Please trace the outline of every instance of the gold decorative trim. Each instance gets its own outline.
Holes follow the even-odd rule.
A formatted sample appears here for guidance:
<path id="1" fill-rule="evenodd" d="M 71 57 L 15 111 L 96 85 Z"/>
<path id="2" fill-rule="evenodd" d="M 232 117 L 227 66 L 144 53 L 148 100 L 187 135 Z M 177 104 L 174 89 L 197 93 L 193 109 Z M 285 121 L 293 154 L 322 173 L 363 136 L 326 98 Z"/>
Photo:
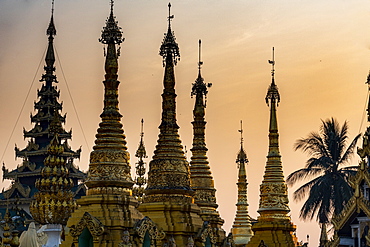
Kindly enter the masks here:
<path id="1" fill-rule="evenodd" d="M 203 226 L 202 227 L 199 231 L 197 235 L 197 239 L 201 241 L 203 243 L 205 243 L 207 239 L 207 237 L 209 237 L 212 244 L 215 244 L 216 242 L 216 238 L 213 232 L 213 230 L 211 226 L 208 222 L 204 222 Z"/>
<path id="2" fill-rule="evenodd" d="M 70 235 L 75 239 L 73 240 L 77 240 L 80 235 L 81 235 L 82 231 L 86 228 L 89 230 L 95 241 L 98 240 L 100 236 L 104 234 L 105 230 L 103 224 L 96 218 L 86 211 L 83 216 L 77 225 L 72 225 L 70 228 Z"/>
<path id="3" fill-rule="evenodd" d="M 162 230 L 158 229 L 158 227 L 150 218 L 146 216 L 135 224 L 134 228 L 136 232 L 139 236 L 141 240 L 143 240 L 145 236 L 145 235 L 147 231 L 149 235 L 151 240 L 155 239 L 157 240 L 161 240 L 165 238 L 166 237 L 166 233 Z"/>

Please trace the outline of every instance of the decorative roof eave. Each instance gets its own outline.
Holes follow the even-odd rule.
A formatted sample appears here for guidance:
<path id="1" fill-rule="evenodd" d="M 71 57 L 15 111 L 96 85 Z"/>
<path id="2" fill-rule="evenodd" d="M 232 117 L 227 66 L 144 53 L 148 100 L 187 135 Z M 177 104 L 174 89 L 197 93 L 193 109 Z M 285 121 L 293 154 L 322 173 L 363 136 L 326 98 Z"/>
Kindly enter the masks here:
<path id="1" fill-rule="evenodd" d="M 29 137 L 33 138 L 42 136 L 46 135 L 49 135 L 49 133 L 48 129 L 44 130 L 45 131 L 40 131 L 41 126 L 35 126 L 32 130 L 28 131 L 24 130 L 24 134 L 23 132 L 25 138 Z M 67 132 L 67 131 L 63 130 L 64 133 L 60 133 L 59 135 L 61 139 L 71 139 L 72 135 L 72 131 Z"/>
<path id="2" fill-rule="evenodd" d="M 23 158 L 32 156 L 45 155 L 47 154 L 47 152 L 46 148 L 43 148 L 39 150 L 35 151 L 30 151 L 26 148 L 22 150 L 20 150 L 17 148 L 15 149 L 16 155 L 16 157 Z M 79 149 L 77 152 L 73 151 L 66 151 L 60 156 L 64 157 L 68 157 L 80 159 L 80 154 Z"/>
<path id="3" fill-rule="evenodd" d="M 44 121 L 52 121 L 54 119 L 54 115 L 53 114 L 49 112 L 45 114 L 43 111 L 39 111 L 33 116 L 31 116 L 31 122 L 36 123 Z M 63 116 L 59 115 L 60 121 L 63 123 L 65 123 L 66 118 L 66 114 Z M 50 105 L 50 108 L 54 108 L 54 106 L 52 105 Z M 58 109 L 56 110 L 61 110 L 62 108 Z"/>
<path id="4" fill-rule="evenodd" d="M 361 197 L 357 197 L 354 195 L 347 203 L 341 213 L 333 218 L 332 222 L 334 226 L 337 230 L 342 228 L 345 224 L 350 219 L 352 215 L 358 212 L 359 213 L 361 209 L 364 212 L 368 218 L 370 218 L 370 202 L 365 199 L 365 198 Z"/>
<path id="5" fill-rule="evenodd" d="M 370 184 L 370 174 L 368 170 L 366 169 L 361 169 L 361 164 L 358 171 L 354 176 L 350 177 L 349 182 L 352 188 L 355 189 L 358 184 L 361 184 L 362 181 L 365 181 L 369 186 Z M 364 163 L 364 168 L 366 167 Z"/>
<path id="6" fill-rule="evenodd" d="M 52 102 L 48 101 L 48 102 L 43 101 L 45 100 L 41 100 L 37 102 L 34 102 L 34 109 L 39 110 L 43 109 L 44 108 L 53 108 L 58 110 L 62 110 L 63 106 L 63 102 L 57 102 L 59 101 Z"/>
<path id="7" fill-rule="evenodd" d="M 17 178 L 30 177 L 39 177 L 41 173 L 41 167 L 40 167 L 34 171 L 28 171 L 24 172 L 24 171 L 21 172 L 16 169 L 8 173 L 3 175 L 3 179 L 16 180 Z M 69 177 L 83 180 L 85 179 L 87 175 L 85 173 L 74 168 L 69 170 L 74 172 L 70 172 Z"/>
<path id="8" fill-rule="evenodd" d="M 4 197 L 6 198 L 10 198 L 15 192 L 19 192 L 20 195 L 25 198 L 30 198 L 30 194 L 31 190 L 30 187 L 26 186 L 23 186 L 19 181 L 15 181 L 14 184 L 13 182 L 10 189 L 3 192 Z"/>

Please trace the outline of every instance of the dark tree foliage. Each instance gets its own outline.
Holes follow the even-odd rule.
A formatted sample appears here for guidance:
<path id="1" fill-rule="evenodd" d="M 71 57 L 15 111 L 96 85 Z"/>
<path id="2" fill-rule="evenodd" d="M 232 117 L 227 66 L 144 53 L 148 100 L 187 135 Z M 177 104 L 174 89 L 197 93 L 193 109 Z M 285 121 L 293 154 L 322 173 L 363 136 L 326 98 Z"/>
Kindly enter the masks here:
<path id="1" fill-rule="evenodd" d="M 306 182 L 294 192 L 294 201 L 300 201 L 307 198 L 300 211 L 300 217 L 304 220 L 312 220 L 316 215 L 316 220 L 320 223 L 329 223 L 333 214 L 339 214 L 342 210 L 347 201 L 351 198 L 353 191 L 348 182 L 349 177 L 355 174 L 358 166 L 347 166 L 354 151 L 357 142 L 360 137 L 359 133 L 347 147 L 348 135 L 348 124 L 346 121 L 341 128 L 336 119 L 332 118 L 322 121 L 319 132 L 311 132 L 307 138 L 298 139 L 294 145 L 294 150 L 300 150 L 309 155 L 309 157 L 304 168 L 298 170 L 290 174 L 287 178 L 287 184 L 291 186 L 298 182 Z"/>

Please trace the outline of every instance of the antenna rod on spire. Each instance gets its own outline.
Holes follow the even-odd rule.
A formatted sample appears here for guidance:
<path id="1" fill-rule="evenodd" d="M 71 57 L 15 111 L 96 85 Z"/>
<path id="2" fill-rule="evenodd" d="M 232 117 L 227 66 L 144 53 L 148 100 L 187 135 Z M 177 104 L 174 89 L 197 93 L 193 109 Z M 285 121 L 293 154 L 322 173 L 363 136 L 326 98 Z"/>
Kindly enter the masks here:
<path id="1" fill-rule="evenodd" d="M 168 24 L 170 29 L 171 23 L 171 21 L 174 17 L 174 15 L 171 15 L 171 11 L 170 13 L 171 9 L 171 4 L 169 1 L 168 7 L 169 11 L 168 20 L 169 23 Z"/>
<path id="2" fill-rule="evenodd" d="M 243 129 L 242 120 L 240 120 L 240 124 L 241 126 L 240 130 L 238 130 L 241 134 L 241 146 L 243 143 Z"/>
<path id="3" fill-rule="evenodd" d="M 141 120 L 141 133 L 140 134 L 141 138 L 144 136 L 143 127 L 144 120 L 142 118 Z"/>
<path id="4" fill-rule="evenodd" d="M 199 52 L 198 56 L 199 54 L 198 63 L 198 68 L 200 72 L 201 69 L 201 65 L 203 65 L 203 62 L 201 60 L 201 39 L 199 39 L 199 49 L 198 54 Z"/>
<path id="5" fill-rule="evenodd" d="M 53 16 L 54 10 L 54 0 L 52 0 L 52 8 L 51 13 Z"/>
<path id="6" fill-rule="evenodd" d="M 272 66 L 272 70 L 271 71 L 272 77 L 274 77 L 275 69 L 274 68 L 275 64 L 274 53 L 274 46 L 272 49 L 272 60 L 268 60 L 269 64 L 273 65 Z"/>
<path id="7" fill-rule="evenodd" d="M 113 12 L 114 0 L 109 1 L 112 3 L 110 3 L 111 5 L 111 12 Z"/>

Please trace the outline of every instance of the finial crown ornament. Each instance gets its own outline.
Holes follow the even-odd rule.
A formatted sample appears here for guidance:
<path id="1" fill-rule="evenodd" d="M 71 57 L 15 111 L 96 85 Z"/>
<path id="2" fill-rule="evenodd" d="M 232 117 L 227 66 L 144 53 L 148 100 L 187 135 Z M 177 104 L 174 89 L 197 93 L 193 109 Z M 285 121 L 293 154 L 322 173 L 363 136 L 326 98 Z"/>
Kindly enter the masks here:
<path id="1" fill-rule="evenodd" d="M 117 22 L 113 13 L 113 8 L 114 2 L 115 1 L 111 0 L 111 10 L 110 15 L 107 19 L 105 28 L 104 26 L 103 28 L 101 37 L 99 40 L 100 43 L 107 44 L 111 43 L 120 45 L 124 40 L 121 29 L 122 28 L 118 26 L 118 20 Z"/>
<path id="2" fill-rule="evenodd" d="M 178 44 L 176 43 L 176 39 L 174 35 L 174 33 L 171 29 L 171 22 L 175 15 L 171 15 L 170 11 L 171 7 L 171 5 L 169 2 L 168 6 L 169 10 L 168 23 L 168 29 L 167 33 L 166 33 L 161 45 L 159 55 L 163 57 L 163 65 L 164 67 L 168 57 L 174 65 L 177 65 L 177 63 L 180 59 L 180 54 Z"/>
<path id="3" fill-rule="evenodd" d="M 247 163 L 249 162 L 247 158 L 247 156 L 244 150 L 243 145 L 244 140 L 243 137 L 243 131 L 242 120 L 240 121 L 241 127 L 240 131 L 239 129 L 238 131 L 239 131 L 241 136 L 240 139 L 240 143 L 241 147 L 239 152 L 237 156 L 236 163 L 238 163 L 239 166 L 241 162 L 242 163 Z"/>
<path id="4" fill-rule="evenodd" d="M 138 149 L 136 152 L 135 156 L 139 158 L 147 158 L 146 152 L 143 139 L 144 135 L 143 128 L 144 121 L 145 120 L 141 119 L 141 128 L 140 137 L 141 137 Z"/>
<path id="5" fill-rule="evenodd" d="M 275 83 L 275 77 L 274 79 L 275 74 L 275 70 L 274 66 L 275 66 L 274 52 L 274 48 L 273 46 L 272 55 L 272 60 L 268 60 L 269 64 L 273 65 L 272 66 L 271 74 L 272 78 L 272 81 L 270 86 L 269 86 L 267 94 L 265 100 L 267 105 L 269 105 L 269 99 L 273 103 L 277 102 L 275 103 L 279 104 L 280 100 L 280 96 L 277 85 Z"/>
<path id="6" fill-rule="evenodd" d="M 204 80 L 201 75 L 201 66 L 203 65 L 203 61 L 201 61 L 201 39 L 199 39 L 199 50 L 198 55 L 199 53 L 198 62 L 198 76 L 195 82 L 195 83 L 191 84 L 193 85 L 192 89 L 191 96 L 198 95 L 204 95 L 206 99 L 208 92 L 207 88 L 208 88 L 212 86 L 212 83 L 204 83 Z"/>

